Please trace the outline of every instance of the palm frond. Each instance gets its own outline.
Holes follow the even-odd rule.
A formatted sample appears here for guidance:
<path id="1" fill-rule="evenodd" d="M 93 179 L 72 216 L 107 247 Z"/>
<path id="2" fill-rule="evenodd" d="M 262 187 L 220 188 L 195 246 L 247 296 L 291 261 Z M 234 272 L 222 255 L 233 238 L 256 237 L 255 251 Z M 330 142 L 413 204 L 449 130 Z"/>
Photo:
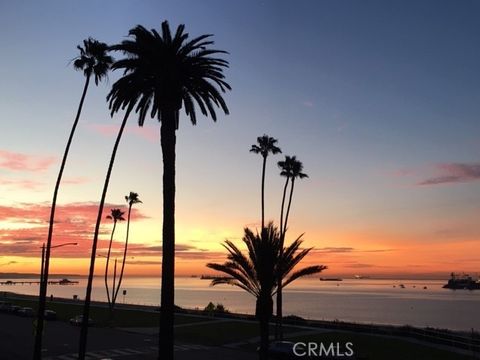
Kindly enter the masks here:
<path id="1" fill-rule="evenodd" d="M 147 114 L 162 121 L 162 111 L 167 110 L 177 112 L 183 107 L 192 124 L 196 124 L 195 104 L 199 107 L 203 115 L 210 116 L 214 121 L 218 118 L 214 108 L 219 107 L 226 115 L 230 112 L 221 94 L 232 88 L 224 80 L 223 71 L 229 66 L 227 61 L 216 56 L 226 53 L 224 51 L 206 48 L 214 42 L 207 40 L 212 35 L 205 35 L 189 40 L 189 34 L 184 32 L 184 25 L 178 25 L 173 37 L 168 22 L 163 21 L 160 34 L 154 28 L 150 31 L 139 25 L 129 31 L 130 38 L 110 47 L 113 51 L 120 51 L 127 56 L 115 62 L 112 66 L 112 70 L 120 70 L 124 71 L 124 76 L 114 83 L 110 92 L 107 97 L 112 114 L 123 107 L 135 97 L 136 111 L 139 115 L 139 125 L 142 126 Z"/>
<path id="2" fill-rule="evenodd" d="M 282 285 L 282 287 L 285 287 L 292 282 L 301 277 L 302 277 L 319 273 L 324 270 L 327 269 L 327 266 L 321 265 L 316 265 L 314 266 L 310 266 L 302 269 L 295 272 L 291 275 L 289 277 Z"/>

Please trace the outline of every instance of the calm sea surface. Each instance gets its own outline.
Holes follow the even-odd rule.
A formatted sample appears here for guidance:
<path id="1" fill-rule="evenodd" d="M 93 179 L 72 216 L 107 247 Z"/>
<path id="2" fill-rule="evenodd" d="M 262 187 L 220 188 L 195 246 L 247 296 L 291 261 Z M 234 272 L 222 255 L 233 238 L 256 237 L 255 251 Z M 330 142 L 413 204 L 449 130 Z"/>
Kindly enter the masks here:
<path id="1" fill-rule="evenodd" d="M 284 315 L 293 314 L 311 319 L 339 320 L 356 322 L 424 326 L 465 330 L 480 329 L 480 291 L 456 290 L 441 289 L 446 281 L 430 280 L 402 280 L 346 279 L 339 282 L 321 281 L 317 278 L 299 279 L 284 290 Z M 255 299 L 244 291 L 225 285 L 210 287 L 210 281 L 197 278 L 177 278 L 175 286 L 175 304 L 187 308 L 203 308 L 210 302 L 221 303 L 233 312 L 254 313 Z M 148 277 L 133 277 L 123 279 L 122 288 L 128 291 L 126 296 L 119 295 L 118 302 L 153 305 L 158 305 L 160 300 L 160 279 Z M 80 284 L 67 286 L 49 285 L 48 295 L 52 294 L 56 297 L 72 298 L 74 294 L 83 299 L 85 295 L 86 279 L 78 279 Z M 38 295 L 38 285 L 0 285 L 0 290 L 34 295 Z M 107 301 L 102 278 L 95 278 L 92 297 L 94 300 Z M 401 288 L 399 284 L 404 284 L 405 288 Z"/>

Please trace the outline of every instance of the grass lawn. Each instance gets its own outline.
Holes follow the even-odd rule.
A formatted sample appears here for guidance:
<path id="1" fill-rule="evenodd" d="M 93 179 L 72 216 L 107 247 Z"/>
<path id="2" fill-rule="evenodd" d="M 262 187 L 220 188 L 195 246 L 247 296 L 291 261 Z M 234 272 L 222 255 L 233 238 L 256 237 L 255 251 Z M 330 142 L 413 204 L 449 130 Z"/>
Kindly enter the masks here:
<path id="1" fill-rule="evenodd" d="M 228 320 L 229 321 L 213 322 L 209 324 L 201 324 L 184 327 L 175 328 L 175 337 L 180 340 L 190 343 L 200 344 L 214 346 L 219 346 L 232 343 L 245 341 L 259 336 L 259 326 L 257 322 L 248 322 Z M 294 332 L 299 331 L 298 328 L 290 327 L 284 327 L 284 333 Z M 274 334 L 274 326 L 270 325 L 270 333 Z M 254 349 L 257 347 L 254 344 Z"/>
<path id="2" fill-rule="evenodd" d="M 114 313 L 114 319 L 113 326 L 118 327 L 151 327 L 158 326 L 159 322 L 159 313 L 155 312 L 136 310 L 116 309 Z M 63 303 L 53 302 L 47 301 L 46 309 L 55 311 L 59 320 L 67 321 L 74 316 L 82 314 L 83 310 L 83 304 Z M 92 306 L 90 310 L 90 317 L 100 326 L 106 326 L 108 322 L 108 309 L 105 307 Z M 175 319 L 175 324 L 193 323 L 214 320 L 211 318 L 205 318 L 180 314 L 176 314 Z M 17 306 L 37 308 L 37 301 L 26 299 L 16 299 L 10 301 Z"/>

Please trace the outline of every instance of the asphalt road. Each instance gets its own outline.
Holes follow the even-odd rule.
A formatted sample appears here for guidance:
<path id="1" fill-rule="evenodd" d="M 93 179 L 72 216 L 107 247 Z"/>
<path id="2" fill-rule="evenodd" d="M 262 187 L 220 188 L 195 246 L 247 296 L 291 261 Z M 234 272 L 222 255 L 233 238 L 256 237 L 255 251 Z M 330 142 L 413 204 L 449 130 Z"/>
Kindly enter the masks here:
<path id="1" fill-rule="evenodd" d="M 146 359 L 156 359 L 158 340 L 156 336 L 132 333 L 117 329 L 92 327 L 89 331 L 87 359 L 119 359 L 123 360 Z M 0 313 L 0 360 L 20 360 L 32 358 L 34 337 L 32 318 L 24 318 L 9 314 Z M 80 328 L 61 321 L 46 321 L 42 353 L 45 360 L 75 360 L 77 352 Z M 253 354 L 223 348 L 189 344 L 175 344 L 175 358 L 179 360 L 193 359 L 198 360 L 221 360 L 225 359 L 238 360 L 252 360 L 258 358 Z"/>

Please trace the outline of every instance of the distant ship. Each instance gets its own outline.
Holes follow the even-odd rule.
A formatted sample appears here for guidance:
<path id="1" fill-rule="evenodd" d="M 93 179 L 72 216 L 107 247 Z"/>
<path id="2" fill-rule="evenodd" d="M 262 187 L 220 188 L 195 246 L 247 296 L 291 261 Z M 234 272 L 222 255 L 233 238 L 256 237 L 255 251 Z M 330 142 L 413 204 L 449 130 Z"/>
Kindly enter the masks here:
<path id="1" fill-rule="evenodd" d="M 320 278 L 320 281 L 343 281 L 343 279 L 339 278 L 322 278 L 324 277 Z"/>
<path id="2" fill-rule="evenodd" d="M 223 276 L 206 275 L 201 275 L 200 279 L 205 280 L 223 279 L 233 279 L 233 277 Z"/>
<path id="3" fill-rule="evenodd" d="M 59 281 L 58 282 L 59 285 L 69 285 L 78 284 L 78 281 L 70 281 L 69 279 L 65 278 Z"/>
<path id="4" fill-rule="evenodd" d="M 454 289 L 460 289 L 475 290 L 480 289 L 480 283 L 479 279 L 475 280 L 470 276 L 467 274 L 463 274 L 459 275 L 452 272 L 451 274 L 451 278 L 449 279 L 447 284 L 443 286 L 443 288 Z"/>

